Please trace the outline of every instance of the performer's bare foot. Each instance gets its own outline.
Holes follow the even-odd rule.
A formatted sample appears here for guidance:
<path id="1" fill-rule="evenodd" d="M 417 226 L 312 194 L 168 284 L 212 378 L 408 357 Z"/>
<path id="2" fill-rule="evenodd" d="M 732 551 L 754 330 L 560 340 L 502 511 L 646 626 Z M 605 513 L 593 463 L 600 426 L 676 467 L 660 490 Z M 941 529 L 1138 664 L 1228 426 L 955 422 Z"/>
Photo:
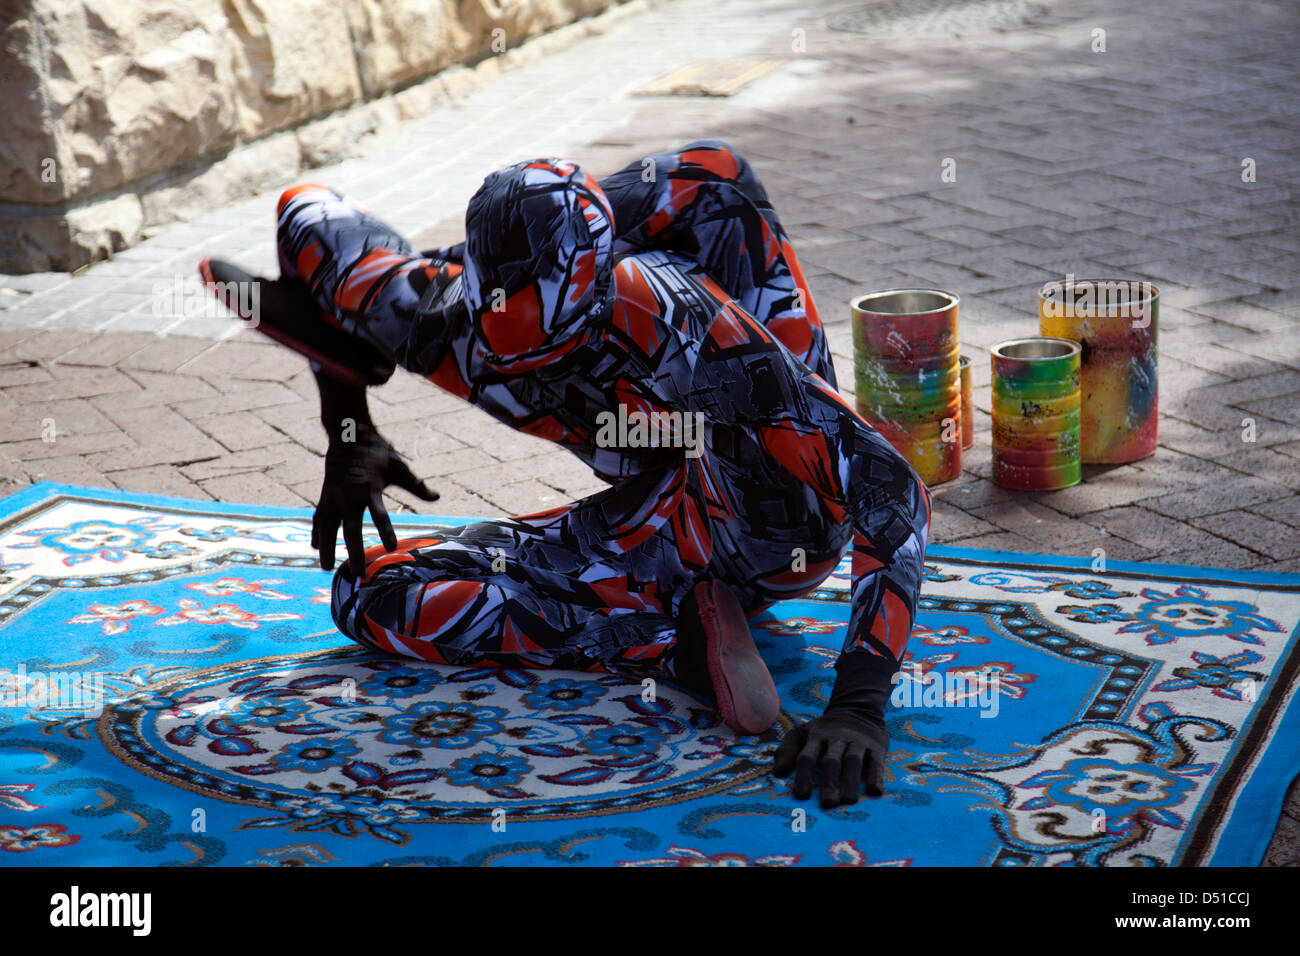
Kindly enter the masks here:
<path id="1" fill-rule="evenodd" d="M 757 734 L 769 729 L 778 717 L 780 702 L 773 680 L 755 645 L 743 608 L 729 586 L 717 579 L 698 583 L 683 606 L 679 619 L 679 641 L 683 642 L 684 657 L 678 669 L 679 675 L 687 685 L 704 683 L 705 673 L 712 688 L 719 712 L 728 726 L 741 734 Z"/>

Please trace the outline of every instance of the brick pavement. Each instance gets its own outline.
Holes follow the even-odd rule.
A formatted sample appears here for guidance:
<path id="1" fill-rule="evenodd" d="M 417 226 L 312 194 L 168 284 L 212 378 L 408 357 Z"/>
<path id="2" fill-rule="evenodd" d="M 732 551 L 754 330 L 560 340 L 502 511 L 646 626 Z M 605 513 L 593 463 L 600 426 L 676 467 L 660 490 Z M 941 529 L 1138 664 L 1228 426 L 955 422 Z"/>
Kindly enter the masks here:
<path id="1" fill-rule="evenodd" d="M 875 40 L 825 29 L 819 16 L 832 6 L 809 4 L 805 16 L 767 4 L 735 32 L 737 5 L 678 0 L 627 22 L 543 64 L 553 74 L 588 50 L 625 51 L 635 37 L 653 53 L 646 68 L 654 75 L 702 55 L 777 54 L 793 61 L 731 102 L 626 97 L 630 84 L 612 83 L 564 152 L 602 175 L 645 153 L 701 136 L 725 137 L 752 159 L 771 190 L 810 277 L 847 394 L 852 392 L 852 350 L 846 301 L 857 292 L 900 285 L 939 286 L 960 293 L 963 349 L 974 357 L 977 440 L 960 478 L 935 489 L 933 541 L 975 547 L 1088 555 L 1102 547 L 1109 558 L 1300 572 L 1300 208 L 1294 190 L 1300 132 L 1284 110 L 1300 88 L 1291 42 L 1300 16 L 1283 4 L 1259 3 L 1241 17 L 1208 0 L 1160 0 L 1135 11 L 1116 0 L 1056 3 L 1034 27 L 963 37 Z M 194 264 L 200 252 L 234 249 L 238 260 L 264 269 L 271 236 L 268 196 L 239 207 L 240 219 L 223 210 L 153 239 L 80 277 L 30 277 L 0 284 L 23 289 L 21 307 L 0 314 L 0 493 L 42 479 L 186 496 L 301 506 L 315 502 L 323 447 L 312 383 L 302 361 L 242 330 L 219 342 L 178 334 L 229 335 L 224 317 L 176 324 L 167 336 L 124 329 L 157 327 L 152 284 Z M 1034 291 L 1044 280 L 1069 273 L 1148 278 L 1162 288 L 1160 450 L 1131 466 L 1087 468 L 1083 485 L 1051 494 L 1016 494 L 993 485 L 989 457 L 990 345 L 1035 330 Z M 603 485 L 553 445 L 515 433 L 420 381 L 402 376 L 374 393 L 375 419 L 442 497 L 437 509 L 454 515 L 534 510 L 591 493 Z M 381 214 L 389 207 L 423 245 L 452 240 L 472 185 L 429 198 L 422 220 L 419 195 L 398 195 L 382 158 L 345 164 L 341 181 Z M 1300 800 L 1294 787 L 1267 859 L 1275 865 L 1300 864 Z M 478 174 L 517 158 L 507 135 L 464 159 Z M 509 115 L 511 83 L 528 84 L 529 67 L 500 77 L 494 116 Z M 675 57 L 670 42 L 686 24 L 695 32 Z M 1095 28 L 1107 29 L 1107 52 L 1090 50 Z M 956 160 L 956 182 L 939 178 L 943 159 Z M 463 154 L 444 149 L 437 161 L 450 170 Z M 1255 182 L 1241 181 L 1245 158 L 1255 160 Z M 430 129 L 449 129 L 455 118 L 435 117 Z M 540 131 L 527 145 L 556 141 Z"/>

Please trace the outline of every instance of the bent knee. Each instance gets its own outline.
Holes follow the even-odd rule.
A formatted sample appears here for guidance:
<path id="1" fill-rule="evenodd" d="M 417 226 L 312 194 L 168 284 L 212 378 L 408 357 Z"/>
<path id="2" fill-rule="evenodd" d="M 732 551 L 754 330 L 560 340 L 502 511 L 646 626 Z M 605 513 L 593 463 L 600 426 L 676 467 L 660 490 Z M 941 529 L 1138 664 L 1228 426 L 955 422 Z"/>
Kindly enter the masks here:
<path id="1" fill-rule="evenodd" d="M 691 142 L 682 151 L 683 155 L 690 154 L 690 160 L 695 164 L 710 170 L 723 178 L 734 182 L 748 180 L 752 175 L 752 167 L 742 153 L 722 139 L 703 139 Z"/>
<path id="2" fill-rule="evenodd" d="M 296 201 L 302 202 L 314 197 L 315 193 L 327 197 L 332 197 L 336 194 L 324 183 L 317 181 L 309 181 L 289 187 L 280 195 L 277 205 L 277 216 L 283 214 L 285 208 Z"/>

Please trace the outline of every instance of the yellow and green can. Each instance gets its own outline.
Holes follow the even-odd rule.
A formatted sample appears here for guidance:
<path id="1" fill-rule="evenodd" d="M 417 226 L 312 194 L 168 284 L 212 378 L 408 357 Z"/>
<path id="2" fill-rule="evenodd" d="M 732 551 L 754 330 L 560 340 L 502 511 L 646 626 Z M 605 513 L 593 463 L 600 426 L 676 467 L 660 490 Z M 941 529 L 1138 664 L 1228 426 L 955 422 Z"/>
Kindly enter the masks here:
<path id="1" fill-rule="evenodd" d="M 899 451 L 926 484 L 933 485 L 956 478 L 961 472 L 963 442 L 958 332 L 959 297 L 940 290 L 900 289 L 869 293 L 851 300 L 855 356 L 856 403 L 859 413 Z"/>
<path id="2" fill-rule="evenodd" d="M 1004 341 L 992 349 L 992 418 L 993 478 L 998 485 L 1015 490 L 1042 491 L 1066 488 L 1081 481 L 1080 438 L 1080 344 L 1065 338 L 1037 337 Z"/>
<path id="3" fill-rule="evenodd" d="M 962 424 L 962 443 L 963 451 L 973 446 L 975 438 L 974 431 L 974 414 L 972 368 L 971 360 L 968 356 L 962 355 L 959 360 L 960 368 Z"/>
<path id="4" fill-rule="evenodd" d="M 1149 456 L 1156 451 L 1158 416 L 1157 355 L 1159 290 L 1152 283 L 1134 280 L 1098 279 L 1077 280 L 1069 276 L 1065 281 L 1049 283 L 1039 291 L 1040 333 L 1045 336 L 1068 338 L 1081 344 L 1081 460 L 1085 463 L 1125 463 Z"/>

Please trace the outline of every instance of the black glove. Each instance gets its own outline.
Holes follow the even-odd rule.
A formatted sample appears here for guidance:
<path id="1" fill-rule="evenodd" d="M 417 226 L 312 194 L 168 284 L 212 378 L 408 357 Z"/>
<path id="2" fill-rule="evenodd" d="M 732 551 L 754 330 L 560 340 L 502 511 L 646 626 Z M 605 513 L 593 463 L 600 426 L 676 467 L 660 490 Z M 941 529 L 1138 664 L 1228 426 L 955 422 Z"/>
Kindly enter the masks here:
<path id="1" fill-rule="evenodd" d="M 364 387 L 339 382 L 320 371 L 315 372 L 322 403 L 321 419 L 329 437 L 321 495 L 314 515 L 311 544 L 320 553 L 320 566 L 325 570 L 333 569 L 337 534 L 341 522 L 352 572 L 359 575 L 365 568 L 363 524 L 367 507 L 386 550 L 392 551 L 398 543 L 382 498 L 386 486 L 396 485 L 427 501 L 437 500 L 439 496 L 414 475 L 388 442 L 375 429 L 369 414 Z"/>
<path id="2" fill-rule="evenodd" d="M 783 739 L 775 755 L 773 773 L 780 778 L 795 772 L 793 791 L 796 798 L 807 799 L 812 793 L 814 769 L 820 770 L 821 806 L 827 808 L 858 802 L 861 781 L 865 771 L 867 796 L 882 796 L 884 763 L 888 748 L 888 736 L 884 722 L 884 706 L 892 690 L 891 679 L 898 668 L 897 662 L 860 651 L 842 656 L 837 665 L 838 676 L 823 716 L 791 729 Z"/>

